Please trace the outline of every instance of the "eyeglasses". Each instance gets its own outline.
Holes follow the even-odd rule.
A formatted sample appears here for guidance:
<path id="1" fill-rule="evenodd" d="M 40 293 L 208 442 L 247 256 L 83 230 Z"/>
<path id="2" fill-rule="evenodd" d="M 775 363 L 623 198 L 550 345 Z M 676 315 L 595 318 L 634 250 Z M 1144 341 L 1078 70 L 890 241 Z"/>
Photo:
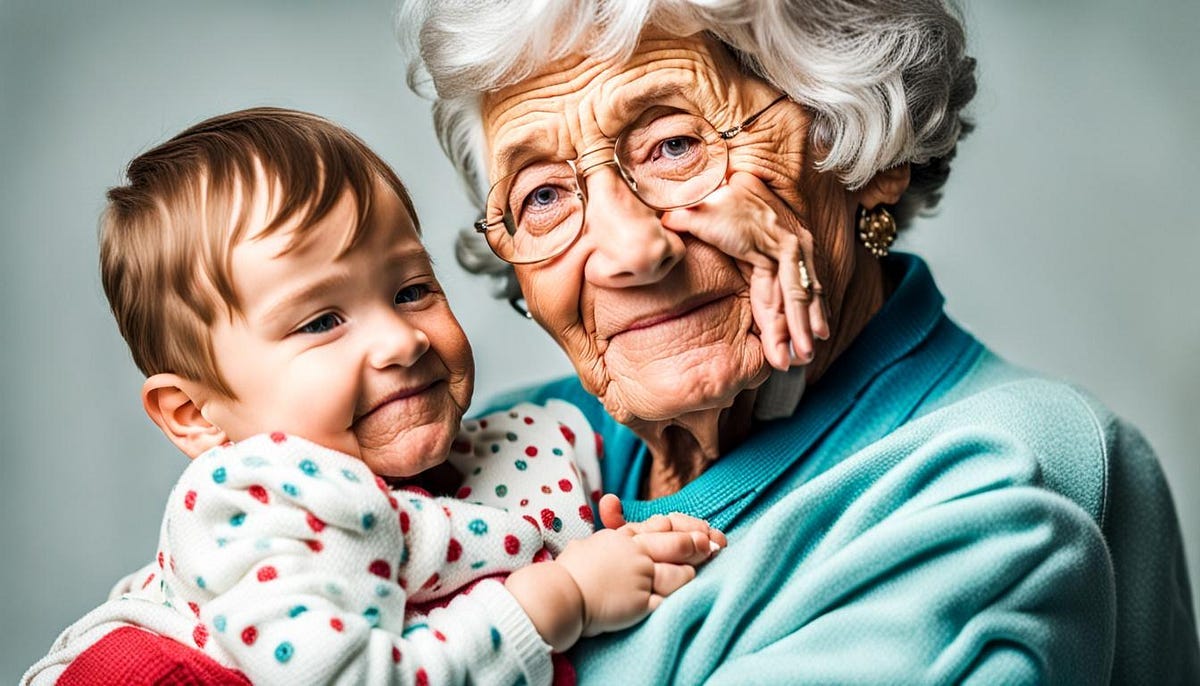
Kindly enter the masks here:
<path id="1" fill-rule="evenodd" d="M 728 171 L 729 140 L 755 123 L 767 110 L 788 97 L 783 94 L 733 128 L 719 130 L 701 115 L 673 109 L 652 108 L 624 128 L 611 145 L 583 153 L 577 160 L 534 162 L 498 180 L 488 192 L 485 217 L 474 223 L 477 232 L 483 234 L 495 255 L 512 264 L 529 264 L 551 259 L 566 250 L 579 236 L 583 227 L 587 195 L 584 180 L 591 171 L 609 164 L 616 166 L 620 177 L 642 203 L 660 212 L 698 204 L 723 184 Z M 587 158 L 611 149 L 613 158 L 589 163 Z"/>

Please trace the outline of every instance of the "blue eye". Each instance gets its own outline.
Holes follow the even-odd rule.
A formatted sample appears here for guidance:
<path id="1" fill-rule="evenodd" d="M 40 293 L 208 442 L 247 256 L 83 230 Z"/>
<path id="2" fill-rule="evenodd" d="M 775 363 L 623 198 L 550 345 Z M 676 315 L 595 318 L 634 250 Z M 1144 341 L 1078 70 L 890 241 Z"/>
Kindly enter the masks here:
<path id="1" fill-rule="evenodd" d="M 691 138 L 681 136 L 667 139 L 661 142 L 659 146 L 659 151 L 663 157 L 670 159 L 679 159 L 691 153 L 696 145 L 696 141 Z"/>
<path id="2" fill-rule="evenodd" d="M 398 305 L 410 303 L 418 301 L 422 299 L 432 291 L 429 285 L 421 283 L 408 286 L 397 292 L 394 299 L 394 303 Z"/>
<path id="3" fill-rule="evenodd" d="M 559 199 L 559 190 L 552 186 L 546 184 L 535 189 L 528 197 L 528 205 L 535 207 L 545 207 L 554 203 Z"/>
<path id="4" fill-rule="evenodd" d="M 318 334 L 327 332 L 344 323 L 339 315 L 332 313 L 326 313 L 314 319 L 303 326 L 298 331 L 299 333 L 312 334 Z"/>

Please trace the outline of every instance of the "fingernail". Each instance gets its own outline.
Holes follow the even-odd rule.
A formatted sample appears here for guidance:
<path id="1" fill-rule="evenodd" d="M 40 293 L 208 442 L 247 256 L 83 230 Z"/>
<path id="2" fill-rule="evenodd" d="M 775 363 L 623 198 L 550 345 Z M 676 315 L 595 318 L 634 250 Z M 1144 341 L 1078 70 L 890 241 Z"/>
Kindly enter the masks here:
<path id="1" fill-rule="evenodd" d="M 709 543 L 709 550 L 710 556 L 715 554 L 719 551 L 721 547 L 714 541 L 710 540 Z"/>

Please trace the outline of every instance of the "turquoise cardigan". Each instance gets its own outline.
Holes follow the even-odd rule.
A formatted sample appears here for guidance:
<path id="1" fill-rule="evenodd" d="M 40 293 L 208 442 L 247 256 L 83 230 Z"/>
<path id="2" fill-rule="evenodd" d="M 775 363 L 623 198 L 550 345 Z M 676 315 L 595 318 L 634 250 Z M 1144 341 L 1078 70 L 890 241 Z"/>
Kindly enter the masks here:
<path id="1" fill-rule="evenodd" d="M 925 264 L 914 256 L 894 255 L 884 264 L 898 280 L 898 288 L 828 374 L 808 389 L 793 417 L 759 425 L 751 437 L 676 494 L 653 500 L 638 499 L 650 460 L 644 445 L 571 378 L 506 395 L 493 406 L 558 398 L 579 404 L 604 440 L 604 489 L 622 496 L 630 521 L 677 510 L 706 519 L 729 534 L 730 546 L 639 626 L 581 642 L 570 654 L 581 684 L 928 683 L 1200 683 L 1200 653 L 1177 517 L 1159 463 L 1140 434 L 1083 392 L 1004 363 L 946 317 L 941 296 Z"/>

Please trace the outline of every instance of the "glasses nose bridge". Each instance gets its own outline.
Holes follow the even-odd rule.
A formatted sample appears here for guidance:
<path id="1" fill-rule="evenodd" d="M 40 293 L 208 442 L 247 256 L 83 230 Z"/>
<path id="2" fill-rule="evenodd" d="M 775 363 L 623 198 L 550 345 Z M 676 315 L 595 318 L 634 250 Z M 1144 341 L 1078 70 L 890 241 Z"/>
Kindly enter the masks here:
<path id="1" fill-rule="evenodd" d="M 587 194 L 586 178 L 604 166 L 614 166 L 618 177 L 625 186 L 631 190 L 636 198 L 645 204 L 638 191 L 636 182 L 626 174 L 620 160 L 617 156 L 616 145 L 611 142 L 580 154 L 576 160 L 569 162 L 574 172 L 579 193 L 586 202 Z"/>

